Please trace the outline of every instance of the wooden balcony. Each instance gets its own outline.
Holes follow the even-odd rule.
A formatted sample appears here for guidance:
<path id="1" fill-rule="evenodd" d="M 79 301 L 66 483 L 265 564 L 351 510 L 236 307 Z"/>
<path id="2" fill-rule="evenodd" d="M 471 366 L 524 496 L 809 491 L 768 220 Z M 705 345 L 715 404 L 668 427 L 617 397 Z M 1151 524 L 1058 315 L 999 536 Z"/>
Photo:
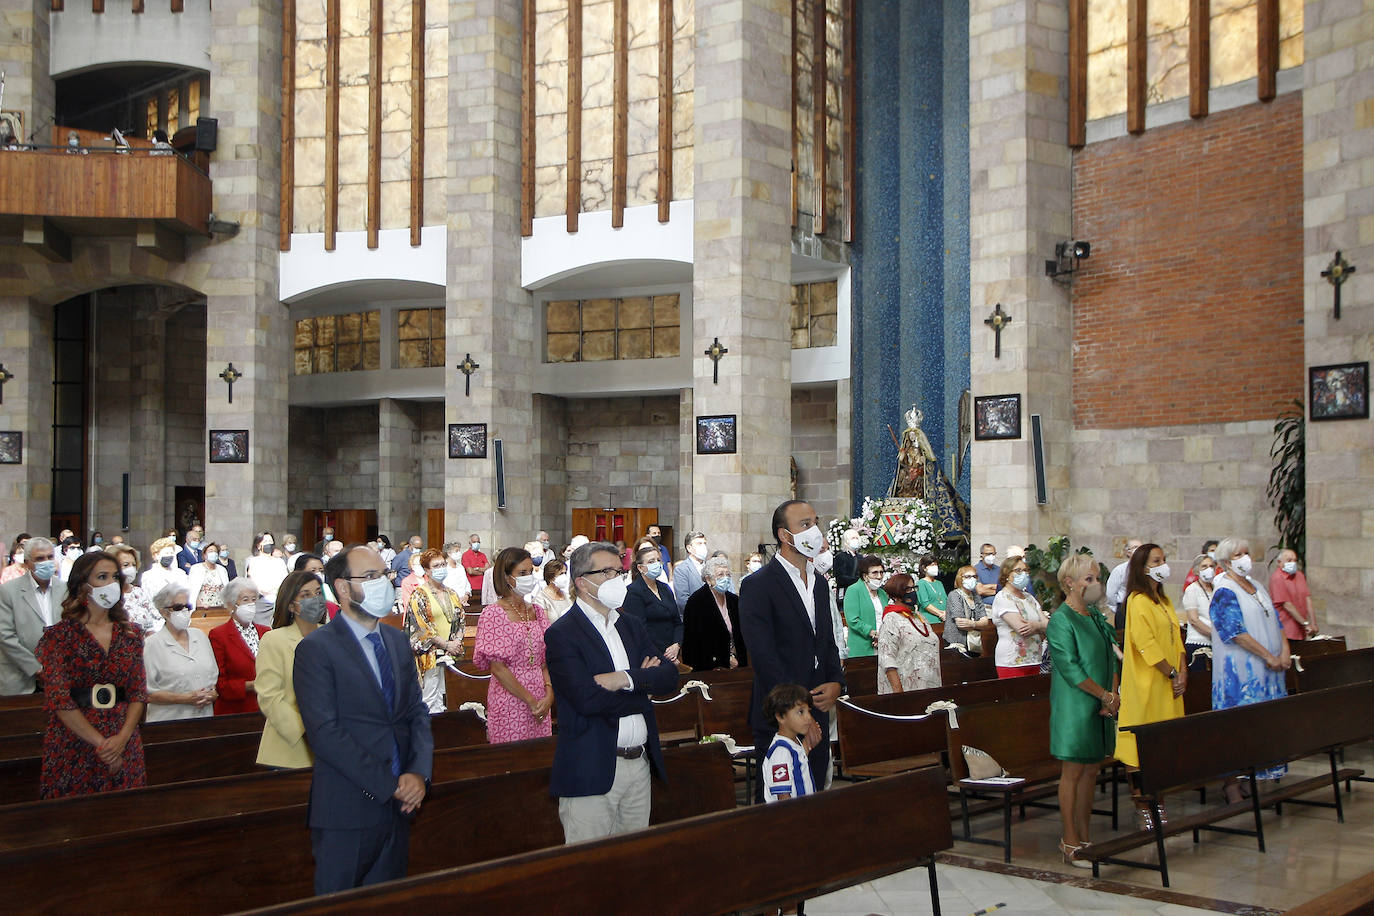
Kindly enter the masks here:
<path id="1" fill-rule="evenodd" d="M 0 150 L 0 237 L 21 236 L 23 242 L 52 260 L 70 261 L 72 236 L 134 236 L 137 245 L 170 260 L 184 260 L 186 236 L 207 236 L 212 203 L 212 185 L 208 175 L 179 155 L 153 155 L 145 148 L 117 153 L 104 148 L 76 154 L 63 149 Z"/>

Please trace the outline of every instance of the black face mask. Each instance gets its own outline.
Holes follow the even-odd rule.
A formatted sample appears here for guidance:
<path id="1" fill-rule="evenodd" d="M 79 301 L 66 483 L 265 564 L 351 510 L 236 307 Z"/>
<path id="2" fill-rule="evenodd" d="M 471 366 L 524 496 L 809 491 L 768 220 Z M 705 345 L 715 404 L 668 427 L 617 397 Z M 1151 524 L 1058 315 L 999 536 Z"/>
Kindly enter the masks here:
<path id="1" fill-rule="evenodd" d="M 173 557 L 163 557 L 159 559 L 160 564 L 165 568 L 169 568 L 173 565 L 174 559 Z"/>
<path id="2" fill-rule="evenodd" d="M 909 607 L 913 607 L 916 605 L 918 592 L 913 590 L 906 593 L 901 597 L 900 602 L 902 604 Z"/>
<path id="3" fill-rule="evenodd" d="M 650 540 L 656 545 L 661 544 L 661 535 L 651 535 Z"/>

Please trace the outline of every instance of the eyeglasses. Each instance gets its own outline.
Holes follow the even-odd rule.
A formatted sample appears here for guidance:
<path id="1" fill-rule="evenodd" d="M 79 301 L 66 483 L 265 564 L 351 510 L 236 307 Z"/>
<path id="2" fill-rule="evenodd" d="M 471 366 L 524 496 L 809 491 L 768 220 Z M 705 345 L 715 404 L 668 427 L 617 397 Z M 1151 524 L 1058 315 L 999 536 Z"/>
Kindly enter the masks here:
<path id="1" fill-rule="evenodd" d="M 165 610 L 173 612 L 181 611 L 192 610 L 192 605 L 181 603 L 176 603 L 166 606 Z"/>
<path id="2" fill-rule="evenodd" d="M 599 575 L 615 577 L 623 574 L 623 569 L 616 567 L 607 567 L 602 569 L 589 571 L 583 576 Z"/>
<path id="3" fill-rule="evenodd" d="M 373 581 L 382 578 L 386 575 L 385 571 L 372 570 L 360 575 L 341 577 L 346 579 L 353 580 Z"/>

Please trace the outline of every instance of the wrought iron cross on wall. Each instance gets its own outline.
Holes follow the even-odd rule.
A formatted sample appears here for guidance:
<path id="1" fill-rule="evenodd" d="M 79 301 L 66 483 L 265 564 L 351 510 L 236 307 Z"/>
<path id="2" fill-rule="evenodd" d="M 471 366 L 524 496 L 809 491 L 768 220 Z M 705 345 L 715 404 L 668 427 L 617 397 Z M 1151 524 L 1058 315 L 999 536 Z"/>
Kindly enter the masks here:
<path id="1" fill-rule="evenodd" d="M 15 375 L 6 369 L 2 363 L 0 363 L 0 405 L 3 405 L 3 389 L 5 384 L 15 378 Z"/>
<path id="2" fill-rule="evenodd" d="M 721 344 L 717 336 L 711 345 L 704 351 L 704 355 L 708 356 L 713 361 L 713 384 L 718 384 L 718 380 L 719 360 L 730 351 Z"/>
<path id="3" fill-rule="evenodd" d="M 995 345 L 994 358 L 1000 358 L 1000 336 L 1003 329 L 1013 320 L 1011 316 L 1004 312 L 1001 303 L 997 303 L 993 313 L 983 322 L 994 330 L 995 338 Z"/>
<path id="4" fill-rule="evenodd" d="M 231 361 L 227 366 L 225 370 L 218 376 L 228 384 L 228 403 L 233 404 L 233 387 L 235 383 L 243 377 L 243 373 L 235 369 Z"/>
<path id="5" fill-rule="evenodd" d="M 470 353 L 466 353 L 464 359 L 457 367 L 465 376 L 465 396 L 470 396 L 470 385 L 471 375 L 481 366 L 473 360 Z"/>
<path id="6" fill-rule="evenodd" d="M 1341 289 L 1344 283 L 1357 269 L 1344 259 L 1341 251 L 1337 250 L 1334 258 L 1321 274 L 1334 288 L 1334 320 L 1339 320 L 1341 316 Z"/>

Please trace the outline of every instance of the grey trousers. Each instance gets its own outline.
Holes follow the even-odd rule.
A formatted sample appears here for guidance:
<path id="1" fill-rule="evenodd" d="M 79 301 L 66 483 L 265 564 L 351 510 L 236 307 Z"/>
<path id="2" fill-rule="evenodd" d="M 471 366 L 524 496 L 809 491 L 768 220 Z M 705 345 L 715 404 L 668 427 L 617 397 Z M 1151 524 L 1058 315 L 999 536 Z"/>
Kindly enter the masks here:
<path id="1" fill-rule="evenodd" d="M 597 839 L 647 827 L 649 822 L 651 793 L 648 754 L 634 760 L 617 758 L 615 778 L 611 788 L 605 795 L 559 798 L 559 815 L 568 844 Z"/>

